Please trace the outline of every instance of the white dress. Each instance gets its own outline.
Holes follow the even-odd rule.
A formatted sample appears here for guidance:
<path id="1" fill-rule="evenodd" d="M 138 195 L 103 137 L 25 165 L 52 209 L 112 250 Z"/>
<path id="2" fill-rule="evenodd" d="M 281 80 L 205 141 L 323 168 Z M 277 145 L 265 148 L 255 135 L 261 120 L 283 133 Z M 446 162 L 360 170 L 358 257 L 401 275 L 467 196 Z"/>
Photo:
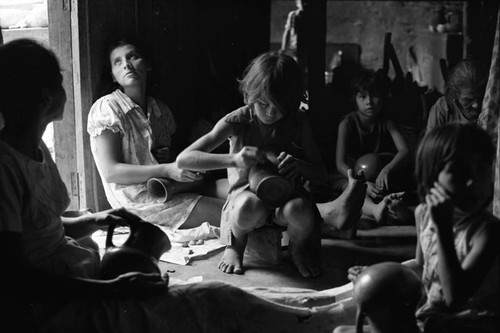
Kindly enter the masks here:
<path id="1" fill-rule="evenodd" d="M 90 136 L 91 147 L 101 178 L 108 201 L 113 208 L 124 207 L 133 211 L 145 220 L 175 230 L 186 221 L 201 196 L 197 194 L 188 193 L 178 194 L 165 203 L 158 202 L 149 195 L 146 186 L 146 182 L 129 185 L 125 185 L 114 183 L 107 183 L 102 176 L 102 171 L 96 158 L 97 148 L 95 139 L 105 130 L 110 130 L 114 133 L 119 133 L 122 139 L 122 157 L 124 163 L 139 165 L 153 165 L 158 163 L 151 152 L 154 149 L 171 146 L 171 135 L 175 132 L 176 126 L 173 116 L 167 105 L 156 99 L 149 97 L 147 102 L 148 110 L 146 118 L 140 106 L 135 103 L 125 94 L 121 90 L 117 90 L 112 93 L 102 97 L 95 102 L 89 112 L 87 130 Z"/>

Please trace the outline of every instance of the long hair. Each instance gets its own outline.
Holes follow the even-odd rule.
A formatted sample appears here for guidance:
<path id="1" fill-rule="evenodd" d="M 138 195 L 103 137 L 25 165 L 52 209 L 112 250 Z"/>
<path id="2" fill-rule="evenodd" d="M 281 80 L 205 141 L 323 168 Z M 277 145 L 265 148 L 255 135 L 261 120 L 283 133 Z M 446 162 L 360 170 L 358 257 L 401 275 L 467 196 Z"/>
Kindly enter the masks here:
<path id="1" fill-rule="evenodd" d="M 54 91 L 62 84 L 62 78 L 60 66 L 57 57 L 53 52 L 34 40 L 30 39 L 17 39 L 0 46 L 0 111 L 4 117 L 6 126 L 22 127 L 31 122 L 43 97 L 44 90 Z"/>
<path id="2" fill-rule="evenodd" d="M 246 104 L 252 104 L 256 102 L 260 99 L 267 99 L 278 107 L 280 111 L 284 116 L 294 113 L 299 109 L 300 103 L 304 96 L 304 88 L 301 71 L 296 61 L 284 51 L 275 51 L 262 54 L 250 62 L 244 73 L 243 77 L 239 82 L 239 87 Z"/>
<path id="3" fill-rule="evenodd" d="M 416 159 L 416 173 L 417 189 L 420 200 L 424 201 L 425 195 L 428 194 L 439 174 L 447 163 L 455 159 L 460 155 L 471 153 L 477 153 L 484 161 L 490 165 L 494 162 L 495 150 L 490 137 L 483 129 L 472 123 L 450 123 L 433 129 L 425 135 L 418 147 Z"/>

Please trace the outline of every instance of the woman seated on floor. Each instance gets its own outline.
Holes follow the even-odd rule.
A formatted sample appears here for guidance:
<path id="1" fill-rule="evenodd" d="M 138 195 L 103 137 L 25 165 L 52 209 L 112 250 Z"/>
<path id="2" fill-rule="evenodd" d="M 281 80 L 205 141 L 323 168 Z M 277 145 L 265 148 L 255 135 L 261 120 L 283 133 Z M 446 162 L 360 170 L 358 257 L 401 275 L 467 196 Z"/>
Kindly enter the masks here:
<path id="1" fill-rule="evenodd" d="M 151 65 L 141 49 L 134 43 L 122 39 L 109 46 L 106 62 L 106 73 L 114 82 L 114 91 L 98 99 L 93 105 L 89 113 L 87 130 L 90 135 L 92 152 L 109 202 L 113 208 L 124 207 L 132 210 L 142 218 L 150 222 L 165 226 L 174 231 L 178 228 L 194 228 L 206 221 L 215 226 L 220 224 L 221 211 L 224 200 L 216 197 L 217 190 L 213 191 L 211 196 L 203 196 L 197 193 L 178 193 L 166 202 L 159 201 L 150 194 L 147 188 L 147 181 L 151 178 L 168 178 L 184 185 L 202 180 L 204 176 L 200 173 L 179 169 L 175 162 L 175 157 L 171 150 L 171 138 L 177 127 L 172 113 L 165 103 L 148 95 L 147 86 Z M 218 193 L 223 196 L 227 193 L 219 189 Z M 225 184 L 223 179 L 219 184 Z"/>

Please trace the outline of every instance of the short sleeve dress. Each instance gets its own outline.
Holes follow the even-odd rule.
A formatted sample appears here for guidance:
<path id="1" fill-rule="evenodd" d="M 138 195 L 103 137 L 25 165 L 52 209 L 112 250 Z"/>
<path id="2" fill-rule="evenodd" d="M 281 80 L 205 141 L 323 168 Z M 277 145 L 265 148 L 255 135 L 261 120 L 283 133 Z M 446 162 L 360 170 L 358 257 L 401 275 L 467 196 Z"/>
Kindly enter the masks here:
<path id="1" fill-rule="evenodd" d="M 201 196 L 193 193 L 178 194 L 167 202 L 158 202 L 150 196 L 145 183 L 126 185 L 106 182 L 102 175 L 101 169 L 96 156 L 97 152 L 96 139 L 105 129 L 121 135 L 122 154 L 123 162 L 128 164 L 143 165 L 153 165 L 158 164 L 152 153 L 153 149 L 171 146 L 171 136 L 175 132 L 176 126 L 172 113 L 166 104 L 152 97 L 148 97 L 148 110 L 146 116 L 139 105 L 135 103 L 125 94 L 121 90 L 117 90 L 112 93 L 102 97 L 95 102 L 89 112 L 87 130 L 90 136 L 91 149 L 102 181 L 108 202 L 113 208 L 124 207 L 133 211 L 145 220 L 175 230 L 185 222 L 194 208 Z"/>

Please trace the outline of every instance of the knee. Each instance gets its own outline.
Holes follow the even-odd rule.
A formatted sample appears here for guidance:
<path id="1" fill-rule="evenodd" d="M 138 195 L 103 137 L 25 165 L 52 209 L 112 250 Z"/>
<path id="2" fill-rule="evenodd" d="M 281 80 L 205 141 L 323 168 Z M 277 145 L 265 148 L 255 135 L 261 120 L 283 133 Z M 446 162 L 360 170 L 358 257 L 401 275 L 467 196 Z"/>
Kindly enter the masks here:
<path id="1" fill-rule="evenodd" d="M 296 226 L 306 230 L 312 225 L 314 221 L 312 208 L 309 202 L 302 198 L 296 198 L 286 203 L 283 209 L 283 214 L 288 223 Z"/>
<path id="2" fill-rule="evenodd" d="M 260 199 L 255 196 L 241 195 L 236 198 L 233 207 L 236 214 L 235 218 L 233 218 L 232 223 L 243 229 L 251 229 L 258 223 L 263 219 L 266 218 L 266 210 L 264 205 Z"/>

